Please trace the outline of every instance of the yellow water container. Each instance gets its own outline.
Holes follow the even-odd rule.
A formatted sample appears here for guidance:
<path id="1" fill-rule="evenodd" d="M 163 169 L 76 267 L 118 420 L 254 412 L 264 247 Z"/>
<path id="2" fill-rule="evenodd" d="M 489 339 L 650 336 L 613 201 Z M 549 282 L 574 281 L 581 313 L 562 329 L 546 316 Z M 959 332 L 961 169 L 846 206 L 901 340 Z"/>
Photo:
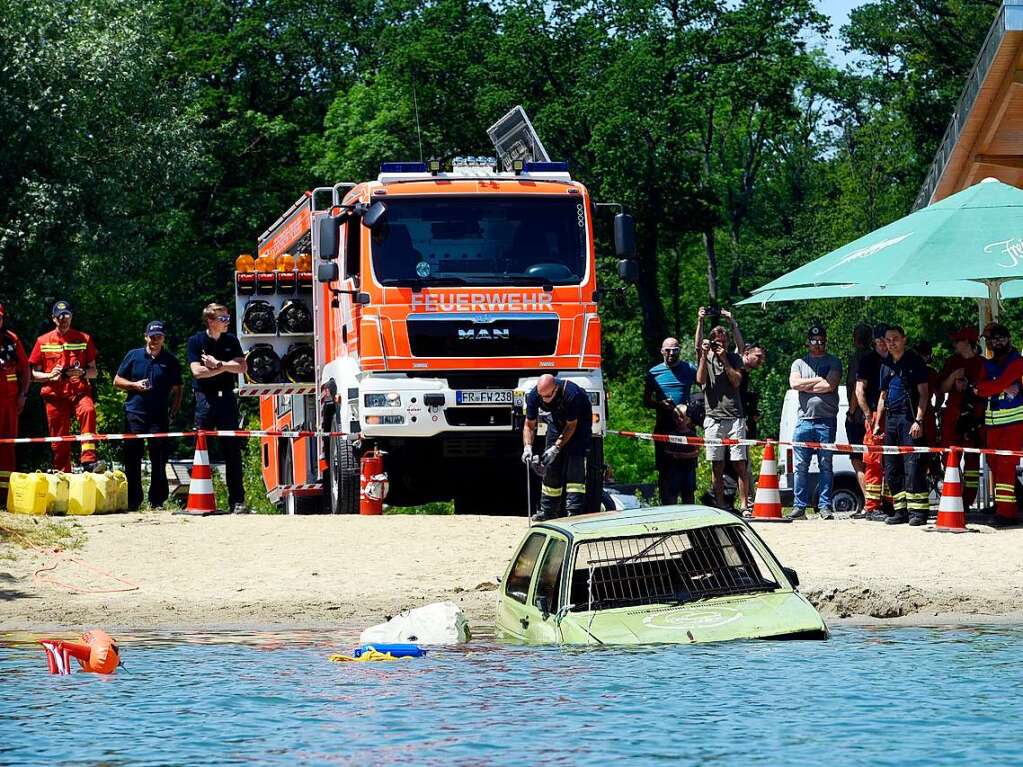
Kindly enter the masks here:
<path id="1" fill-rule="evenodd" d="M 48 493 L 48 484 L 43 474 L 38 472 L 32 473 L 12 472 L 9 479 L 9 487 L 7 505 L 7 510 L 13 513 L 32 515 L 45 515 L 47 511 Z"/>
<path id="2" fill-rule="evenodd" d="M 47 505 L 49 514 L 62 515 L 67 514 L 68 510 L 69 496 L 69 486 L 68 475 L 61 473 L 48 473 L 43 475 L 47 481 L 48 491 L 48 500 Z"/>
<path id="3" fill-rule="evenodd" d="M 99 475 L 89 473 L 65 475 L 69 482 L 69 491 L 68 514 L 75 515 L 90 515 L 96 512 L 97 500 L 96 484 L 94 478 Z"/>
<path id="4" fill-rule="evenodd" d="M 116 504 L 117 484 L 110 471 L 92 475 L 96 490 L 95 513 L 108 513 L 116 511 Z"/>
<path id="5" fill-rule="evenodd" d="M 128 483 L 124 471 L 116 470 L 110 473 L 116 483 L 116 492 L 115 511 L 126 511 L 128 508 Z"/>

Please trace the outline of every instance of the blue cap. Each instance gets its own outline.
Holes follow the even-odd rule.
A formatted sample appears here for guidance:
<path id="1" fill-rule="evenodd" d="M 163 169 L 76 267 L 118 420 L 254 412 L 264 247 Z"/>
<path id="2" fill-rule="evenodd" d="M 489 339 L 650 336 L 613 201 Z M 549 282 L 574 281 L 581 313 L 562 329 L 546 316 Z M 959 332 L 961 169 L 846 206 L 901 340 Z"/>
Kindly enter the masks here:
<path id="1" fill-rule="evenodd" d="M 52 309 L 51 316 L 58 317 L 64 314 L 74 314 L 70 303 L 65 300 L 59 300 L 53 305 Z"/>
<path id="2" fill-rule="evenodd" d="M 159 320 L 155 320 L 148 323 L 145 333 L 147 337 L 155 335 L 165 335 L 164 322 Z"/>

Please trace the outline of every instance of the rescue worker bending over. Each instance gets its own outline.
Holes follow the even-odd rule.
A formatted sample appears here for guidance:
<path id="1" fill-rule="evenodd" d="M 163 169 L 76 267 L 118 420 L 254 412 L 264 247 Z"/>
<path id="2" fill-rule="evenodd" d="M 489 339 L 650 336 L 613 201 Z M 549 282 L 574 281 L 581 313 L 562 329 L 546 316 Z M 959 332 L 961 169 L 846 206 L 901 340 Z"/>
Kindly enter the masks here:
<path id="1" fill-rule="evenodd" d="M 52 306 L 52 318 L 55 329 L 37 339 L 29 358 L 34 380 L 42 383 L 41 395 L 45 404 L 49 436 L 65 436 L 71 434 L 71 416 L 77 417 L 83 435 L 92 435 L 96 429 L 96 411 L 89 380 L 97 377 L 96 357 L 97 351 L 90 336 L 71 327 L 73 315 L 70 303 L 61 299 Z M 71 472 L 71 442 L 53 442 L 53 466 L 57 471 Z M 81 442 L 81 466 L 87 471 L 103 471 L 106 467 L 97 459 L 95 442 Z"/>
<path id="2" fill-rule="evenodd" d="M 970 390 L 988 399 L 985 423 L 986 448 L 993 449 L 1019 450 L 1023 439 L 1023 357 L 1012 347 L 1008 327 L 993 321 L 984 328 L 984 335 L 993 358 L 985 360 L 981 380 Z M 994 527 L 1010 527 L 1018 524 L 1015 492 L 1017 457 L 989 455 L 988 460 L 994 480 L 996 513 L 990 525 Z M 958 377 L 967 377 L 966 371 L 960 367 Z"/>
<path id="3" fill-rule="evenodd" d="M 538 418 L 541 412 L 547 426 L 546 447 L 540 459 L 546 470 L 543 477 L 539 512 L 532 517 L 533 521 L 541 521 L 557 517 L 563 493 L 568 516 L 583 513 L 585 500 L 586 456 L 591 442 L 592 424 L 592 406 L 586 392 L 573 382 L 557 380 L 553 375 L 545 374 L 539 378 L 535 387 L 526 395 L 522 461 L 527 464 L 533 460 L 533 444 L 536 434 Z"/>
<path id="4" fill-rule="evenodd" d="M 18 437 L 18 419 L 24 408 L 30 381 L 28 361 L 21 343 L 17 336 L 5 327 L 5 312 L 3 304 L 0 304 L 0 438 Z M 0 444 L 0 509 L 5 508 L 6 498 L 8 492 L 11 472 L 15 470 L 15 444 Z"/>
<path id="5" fill-rule="evenodd" d="M 884 444 L 894 446 L 920 446 L 925 444 L 924 421 L 930 399 L 927 365 L 917 353 L 907 349 L 904 331 L 898 326 L 890 326 L 885 335 L 890 356 L 880 365 L 880 396 L 874 431 L 875 437 L 883 433 L 880 424 L 884 423 Z M 912 526 L 926 525 L 929 508 L 929 493 L 926 480 L 926 463 L 924 454 L 913 452 L 904 454 L 884 456 L 885 480 L 894 496 L 894 512 L 885 519 L 886 524 L 900 524 L 908 522 Z"/>

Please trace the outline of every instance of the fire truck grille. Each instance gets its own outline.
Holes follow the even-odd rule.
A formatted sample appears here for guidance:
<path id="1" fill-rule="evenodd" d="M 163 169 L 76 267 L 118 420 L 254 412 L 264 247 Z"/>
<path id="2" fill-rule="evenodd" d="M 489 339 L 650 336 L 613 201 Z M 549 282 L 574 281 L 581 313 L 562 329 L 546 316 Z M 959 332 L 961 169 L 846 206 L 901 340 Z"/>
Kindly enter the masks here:
<path id="1" fill-rule="evenodd" d="M 512 357 L 552 355 L 556 349 L 558 329 L 558 317 L 522 320 L 508 319 L 496 319 L 486 322 L 478 322 L 471 319 L 408 319 L 408 331 L 412 356 L 419 357 Z"/>
<path id="2" fill-rule="evenodd" d="M 449 407 L 444 411 L 448 424 L 454 426 L 488 426 L 511 427 L 511 409 L 507 407 Z"/>

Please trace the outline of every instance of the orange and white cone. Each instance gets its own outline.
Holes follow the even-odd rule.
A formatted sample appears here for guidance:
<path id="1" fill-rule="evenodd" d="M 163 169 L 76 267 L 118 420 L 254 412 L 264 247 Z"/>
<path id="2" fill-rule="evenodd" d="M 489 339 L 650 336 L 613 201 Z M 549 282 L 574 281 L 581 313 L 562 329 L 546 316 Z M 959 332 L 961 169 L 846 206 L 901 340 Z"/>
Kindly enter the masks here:
<path id="1" fill-rule="evenodd" d="M 783 517 L 779 488 L 778 469 L 774 443 L 768 442 L 763 453 L 761 468 L 754 501 L 752 522 L 792 522 Z"/>
<path id="2" fill-rule="evenodd" d="M 205 434 L 201 430 L 197 436 L 196 447 L 194 456 L 186 508 L 178 513 L 196 516 L 206 516 L 225 513 L 216 508 L 216 502 L 212 480 L 212 474 L 206 442 Z"/>
<path id="3" fill-rule="evenodd" d="M 971 531 L 966 527 L 965 512 L 962 495 L 962 485 L 959 465 L 961 453 L 957 450 L 950 450 L 948 454 L 941 498 L 939 504 L 936 523 L 934 529 L 938 531 L 960 533 Z"/>

